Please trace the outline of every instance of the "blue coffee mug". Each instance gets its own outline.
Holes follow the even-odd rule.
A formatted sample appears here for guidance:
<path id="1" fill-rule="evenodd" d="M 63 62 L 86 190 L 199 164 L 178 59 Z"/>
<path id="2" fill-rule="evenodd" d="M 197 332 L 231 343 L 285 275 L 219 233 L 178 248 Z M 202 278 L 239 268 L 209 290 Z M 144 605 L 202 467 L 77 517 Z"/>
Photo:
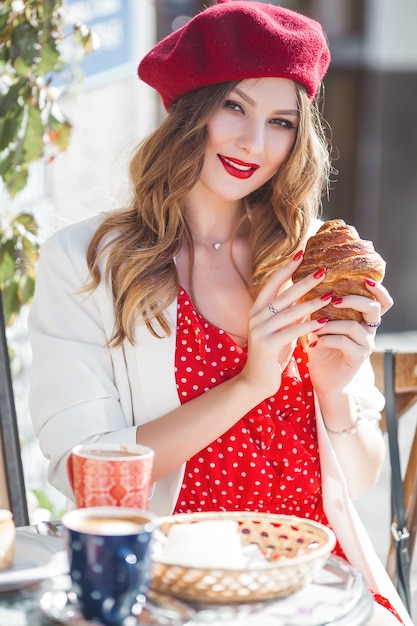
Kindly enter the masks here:
<path id="1" fill-rule="evenodd" d="M 81 612 L 86 619 L 100 622 L 107 626 L 126 626 L 137 623 L 137 618 L 146 602 L 146 595 L 149 587 L 151 574 L 151 545 L 156 517 L 147 511 L 132 508 L 118 507 L 94 507 L 74 510 L 64 516 L 62 521 L 66 531 L 72 589 L 76 594 Z"/>

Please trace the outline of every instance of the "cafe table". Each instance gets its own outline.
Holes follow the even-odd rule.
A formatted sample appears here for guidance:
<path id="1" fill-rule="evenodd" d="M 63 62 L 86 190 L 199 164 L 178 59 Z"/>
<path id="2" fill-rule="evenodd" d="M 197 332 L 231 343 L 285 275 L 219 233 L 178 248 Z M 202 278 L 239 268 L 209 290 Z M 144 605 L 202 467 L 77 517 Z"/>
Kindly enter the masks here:
<path id="1" fill-rule="evenodd" d="M 153 592 L 150 605 L 138 620 L 139 625 L 158 626 L 206 625 L 215 626 L 323 626 L 328 623 L 337 626 L 382 626 L 380 618 L 373 613 L 373 602 L 360 576 L 345 564 L 339 572 L 340 560 L 330 557 L 318 579 L 313 581 L 313 585 L 286 598 L 266 603 L 214 607 L 209 605 L 193 607 L 168 596 L 159 596 Z M 70 624 L 80 626 L 91 624 L 72 611 L 57 609 L 56 600 L 67 594 L 64 590 L 70 589 L 64 541 L 62 537 L 51 535 L 52 525 L 17 528 L 15 567 L 0 573 L 0 626 L 55 626 L 59 624 Z M 340 607 L 347 593 L 351 595 L 346 603 L 347 613 L 343 616 Z M 298 610 L 297 615 L 291 615 L 296 604 L 300 607 L 304 601 L 303 610 Z M 327 606 L 333 602 L 334 611 L 333 617 Z M 343 579 L 343 593 L 339 583 Z M 331 594 L 336 594 L 330 602 Z M 315 610 L 310 609 L 315 604 Z"/>

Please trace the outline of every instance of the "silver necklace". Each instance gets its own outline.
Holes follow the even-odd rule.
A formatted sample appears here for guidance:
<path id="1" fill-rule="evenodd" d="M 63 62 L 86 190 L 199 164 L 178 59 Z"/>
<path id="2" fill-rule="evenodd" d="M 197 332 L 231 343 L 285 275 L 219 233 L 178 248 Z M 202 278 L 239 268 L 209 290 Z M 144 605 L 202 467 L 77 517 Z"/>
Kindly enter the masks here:
<path id="1" fill-rule="evenodd" d="M 199 234 L 192 233 L 193 236 L 201 239 L 207 243 L 210 244 L 213 249 L 217 251 L 220 250 L 223 245 L 228 242 L 231 241 L 232 237 L 227 238 L 226 240 L 220 241 L 211 241 L 207 238 Z"/>
<path id="2" fill-rule="evenodd" d="M 231 238 L 228 239 L 222 242 L 217 242 L 219 241 L 214 242 L 211 244 L 212 246 L 215 250 L 219 250 L 223 244 L 229 242 Z"/>

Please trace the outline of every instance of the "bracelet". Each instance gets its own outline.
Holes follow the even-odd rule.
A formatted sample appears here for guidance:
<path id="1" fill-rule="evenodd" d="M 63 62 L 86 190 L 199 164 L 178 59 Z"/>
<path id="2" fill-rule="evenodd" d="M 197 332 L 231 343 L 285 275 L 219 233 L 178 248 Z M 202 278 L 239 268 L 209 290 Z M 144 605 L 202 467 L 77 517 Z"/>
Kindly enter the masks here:
<path id="1" fill-rule="evenodd" d="M 331 434 L 338 435 L 344 437 L 351 435 L 356 433 L 362 422 L 364 418 L 363 417 L 362 410 L 360 404 L 355 397 L 355 401 L 357 413 L 357 417 L 355 422 L 351 428 L 346 430 L 338 431 L 334 431 L 330 429 L 325 425 L 326 430 Z"/>

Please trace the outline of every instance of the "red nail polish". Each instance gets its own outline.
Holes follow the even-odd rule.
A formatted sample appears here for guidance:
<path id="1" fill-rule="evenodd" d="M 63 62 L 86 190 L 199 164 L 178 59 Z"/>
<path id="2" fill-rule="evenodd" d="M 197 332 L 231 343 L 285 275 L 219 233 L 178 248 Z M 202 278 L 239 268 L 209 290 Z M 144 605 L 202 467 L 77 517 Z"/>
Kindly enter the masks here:
<path id="1" fill-rule="evenodd" d="M 324 318 L 317 319 L 317 322 L 321 324 L 324 324 L 328 322 L 329 320 L 329 318 L 327 317 L 322 317 Z"/>
<path id="2" fill-rule="evenodd" d="M 375 281 L 372 280 L 368 278 L 366 278 L 365 281 L 365 283 L 372 287 L 375 287 L 376 284 Z"/>
<path id="3" fill-rule="evenodd" d="M 315 341 L 309 344 L 310 349 L 311 348 L 315 347 L 317 345 L 317 341 Z"/>
<path id="4" fill-rule="evenodd" d="M 332 291 L 333 292 L 329 292 L 321 296 L 320 299 L 323 301 L 330 299 L 333 296 L 334 292 Z"/>
<path id="5" fill-rule="evenodd" d="M 304 254 L 303 250 L 299 250 L 294 256 L 293 259 L 294 261 L 298 261 L 303 255 Z"/>
<path id="6" fill-rule="evenodd" d="M 320 269 L 316 271 L 313 275 L 315 279 L 319 279 L 319 278 L 323 277 L 326 271 L 326 269 L 325 267 L 321 267 Z"/>
<path id="7" fill-rule="evenodd" d="M 343 302 L 343 298 L 339 297 L 335 297 L 331 299 L 331 304 L 341 304 Z"/>

